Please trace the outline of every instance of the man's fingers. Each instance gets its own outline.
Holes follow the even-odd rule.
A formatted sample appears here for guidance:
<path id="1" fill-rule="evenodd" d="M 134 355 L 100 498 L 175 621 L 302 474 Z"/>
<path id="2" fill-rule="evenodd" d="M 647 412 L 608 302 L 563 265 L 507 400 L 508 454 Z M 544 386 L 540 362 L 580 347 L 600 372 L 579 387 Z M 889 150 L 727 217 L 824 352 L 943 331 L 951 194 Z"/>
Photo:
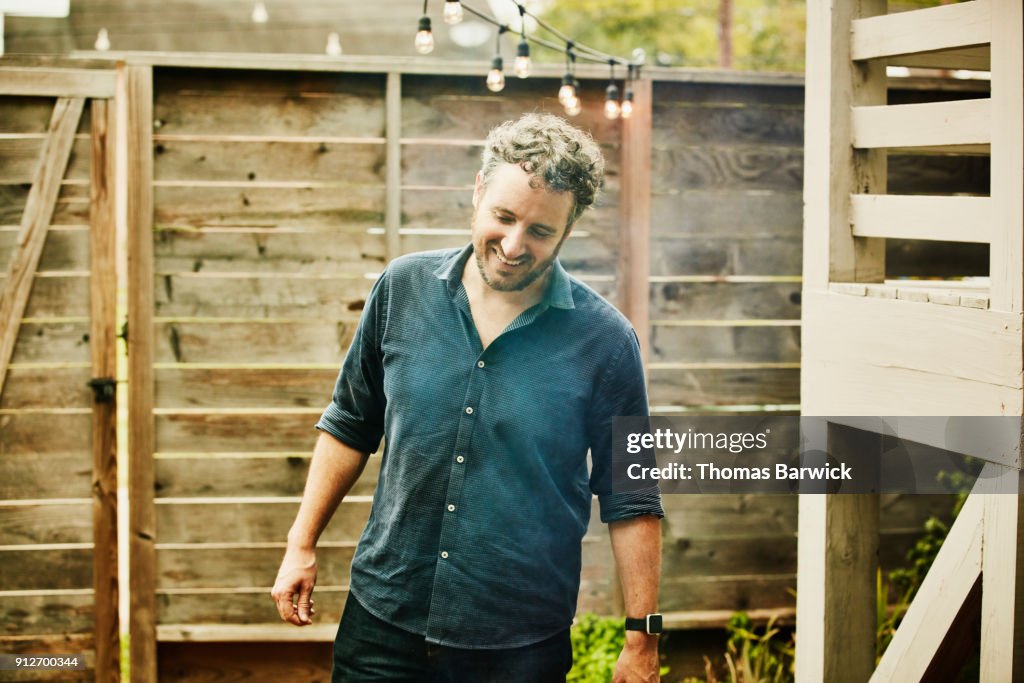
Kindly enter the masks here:
<path id="1" fill-rule="evenodd" d="M 274 600 L 281 619 L 293 623 L 297 623 L 293 600 L 294 592 L 283 592 L 285 593 L 271 594 Z"/>
<path id="2" fill-rule="evenodd" d="M 311 616 L 313 612 L 312 605 L 312 586 L 303 586 L 298 598 L 297 604 L 298 612 L 298 620 L 300 624 L 307 624 L 311 622 Z"/>

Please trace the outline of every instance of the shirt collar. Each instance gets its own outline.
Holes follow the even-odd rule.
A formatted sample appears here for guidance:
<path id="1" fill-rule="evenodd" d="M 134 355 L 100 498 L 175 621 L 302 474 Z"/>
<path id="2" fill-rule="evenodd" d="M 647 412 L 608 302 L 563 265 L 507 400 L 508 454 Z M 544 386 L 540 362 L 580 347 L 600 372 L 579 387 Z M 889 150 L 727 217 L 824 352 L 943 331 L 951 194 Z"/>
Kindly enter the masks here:
<path id="1" fill-rule="evenodd" d="M 575 308 L 570 279 L 557 257 L 552 265 L 548 285 L 542 298 L 541 303 L 548 307 L 571 309 Z M 437 278 L 446 281 L 447 288 L 450 296 L 454 296 L 461 282 L 461 278 L 467 259 L 473 255 L 473 246 L 470 242 L 462 249 L 451 254 L 445 258 L 434 273 Z"/>

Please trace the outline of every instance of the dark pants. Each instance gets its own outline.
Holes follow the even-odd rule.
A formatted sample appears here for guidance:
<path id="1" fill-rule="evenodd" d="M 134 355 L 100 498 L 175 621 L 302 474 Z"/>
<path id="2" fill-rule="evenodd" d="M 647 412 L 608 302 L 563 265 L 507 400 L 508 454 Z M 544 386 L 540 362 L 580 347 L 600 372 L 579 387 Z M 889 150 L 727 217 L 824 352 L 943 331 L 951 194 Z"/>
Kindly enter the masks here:
<path id="1" fill-rule="evenodd" d="M 563 683 L 572 665 L 572 652 L 569 630 L 529 646 L 507 649 L 472 650 L 448 647 L 427 643 L 423 637 L 393 626 L 371 614 L 349 594 L 334 645 L 333 683 L 358 683 L 378 681 L 420 683 Z"/>

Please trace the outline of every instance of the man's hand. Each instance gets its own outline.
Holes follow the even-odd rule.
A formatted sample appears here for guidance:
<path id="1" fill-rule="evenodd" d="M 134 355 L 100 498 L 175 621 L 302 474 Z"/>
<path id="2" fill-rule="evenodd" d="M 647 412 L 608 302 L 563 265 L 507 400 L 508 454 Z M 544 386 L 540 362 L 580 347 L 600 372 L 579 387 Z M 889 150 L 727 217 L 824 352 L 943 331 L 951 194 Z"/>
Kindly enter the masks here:
<path id="1" fill-rule="evenodd" d="M 314 549 L 300 550 L 289 547 L 286 553 L 275 581 L 271 594 L 280 616 L 283 620 L 298 626 L 310 625 L 315 611 L 313 605 L 312 594 L 317 576 L 317 567 Z"/>
<path id="2" fill-rule="evenodd" d="M 637 632 L 627 632 L 625 645 L 617 661 L 613 676 L 612 683 L 658 683 L 660 679 L 659 671 L 660 667 L 658 651 L 658 636 Z"/>

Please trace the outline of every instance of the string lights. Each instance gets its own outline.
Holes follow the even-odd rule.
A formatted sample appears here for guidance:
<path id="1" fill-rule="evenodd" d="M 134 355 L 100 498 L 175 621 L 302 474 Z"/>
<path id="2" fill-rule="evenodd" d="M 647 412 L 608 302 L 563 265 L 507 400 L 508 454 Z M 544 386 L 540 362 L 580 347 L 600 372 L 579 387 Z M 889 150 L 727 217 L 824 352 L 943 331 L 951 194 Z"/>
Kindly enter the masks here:
<path id="1" fill-rule="evenodd" d="M 577 57 L 588 61 L 608 64 L 610 69 L 609 83 L 605 90 L 604 115 L 610 119 L 629 119 L 634 113 L 633 79 L 639 76 L 640 65 L 577 43 L 527 10 L 522 0 L 511 0 L 516 6 L 520 16 L 519 39 L 512 71 L 517 78 L 524 79 L 531 75 L 530 43 L 565 53 L 566 69 L 557 95 L 568 116 L 576 116 L 582 111 L 579 84 L 575 76 L 575 65 Z M 459 24 L 467 12 L 497 28 L 496 50 L 486 80 L 486 87 L 493 92 L 501 92 L 506 84 L 501 53 L 501 37 L 510 28 L 491 16 L 479 11 L 459 0 L 444 0 L 443 18 L 446 24 Z M 430 18 L 427 13 L 428 0 L 424 0 L 423 15 L 419 20 L 414 46 L 421 55 L 432 52 L 434 45 Z M 562 42 L 562 46 L 526 33 L 526 17 L 533 19 L 536 24 Z M 624 94 L 620 100 L 620 91 L 615 79 L 614 70 L 615 65 L 627 66 L 627 75 L 624 86 Z"/>

